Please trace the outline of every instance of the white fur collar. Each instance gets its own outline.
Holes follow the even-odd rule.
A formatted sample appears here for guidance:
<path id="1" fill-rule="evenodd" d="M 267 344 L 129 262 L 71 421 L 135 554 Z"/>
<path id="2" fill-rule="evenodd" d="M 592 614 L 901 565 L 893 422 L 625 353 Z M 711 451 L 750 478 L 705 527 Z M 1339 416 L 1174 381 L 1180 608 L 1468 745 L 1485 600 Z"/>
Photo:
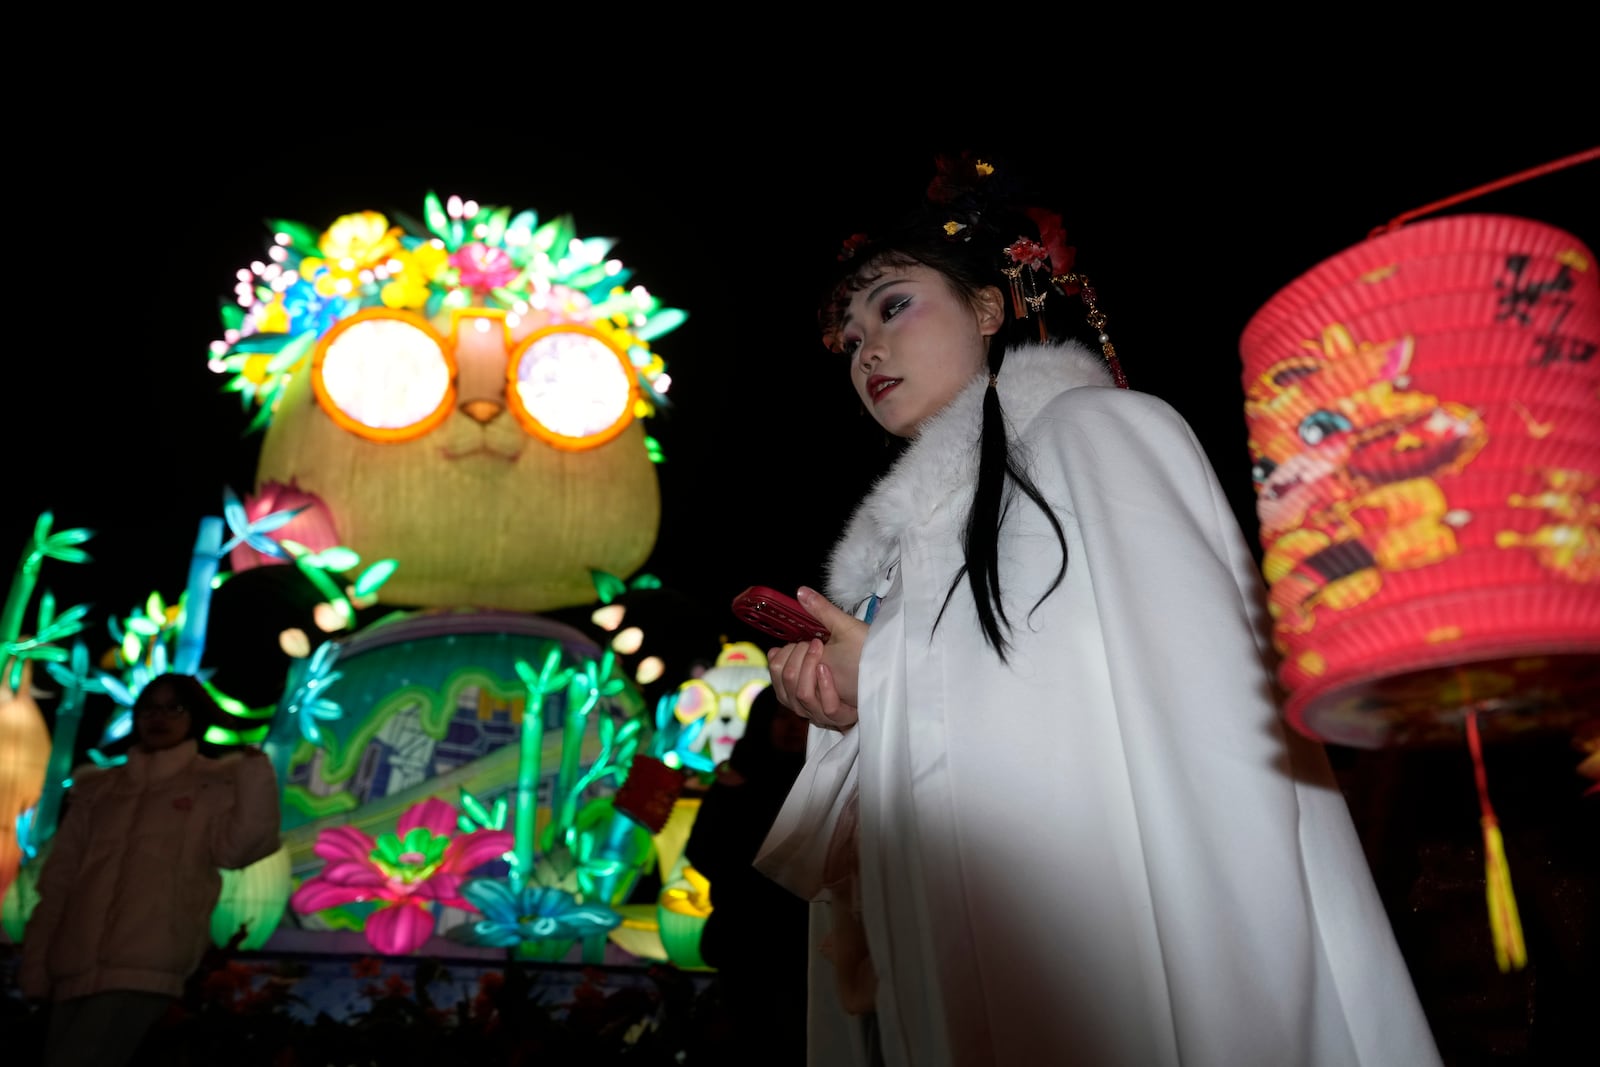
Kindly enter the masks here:
<path id="1" fill-rule="evenodd" d="M 975 378 L 947 407 L 925 423 L 922 430 L 859 505 L 828 560 L 826 592 L 843 610 L 852 610 L 874 590 L 884 567 L 895 559 L 901 534 L 913 526 L 964 521 L 976 477 L 977 451 L 987 374 Z M 1052 398 L 1069 389 L 1085 386 L 1112 386 L 1112 379 L 1101 357 L 1080 344 L 1071 341 L 1047 345 L 1031 344 L 1008 352 L 996 383 L 1013 441 Z"/>

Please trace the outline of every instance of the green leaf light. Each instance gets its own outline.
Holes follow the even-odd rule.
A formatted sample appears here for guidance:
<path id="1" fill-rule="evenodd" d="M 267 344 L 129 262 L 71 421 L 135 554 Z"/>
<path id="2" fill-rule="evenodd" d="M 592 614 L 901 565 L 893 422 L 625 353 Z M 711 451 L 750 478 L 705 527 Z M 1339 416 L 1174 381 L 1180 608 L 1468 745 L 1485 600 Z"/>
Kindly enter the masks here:
<path id="1" fill-rule="evenodd" d="M 384 559 L 376 562 L 367 568 L 352 586 L 353 592 L 358 596 L 371 596 L 397 571 L 398 563 L 393 559 Z"/>

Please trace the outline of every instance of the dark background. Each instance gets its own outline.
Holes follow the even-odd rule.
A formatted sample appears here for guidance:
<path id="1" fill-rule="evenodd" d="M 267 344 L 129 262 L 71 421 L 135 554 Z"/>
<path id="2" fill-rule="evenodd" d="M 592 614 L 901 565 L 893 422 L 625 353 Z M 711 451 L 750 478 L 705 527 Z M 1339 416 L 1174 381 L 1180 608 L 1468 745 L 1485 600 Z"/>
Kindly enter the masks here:
<path id="1" fill-rule="evenodd" d="M 1282 285 L 1399 214 L 1600 144 L 1592 81 L 1548 70 L 1535 91 L 1483 73 L 1396 83 L 1351 76 L 1314 90 L 1289 79 L 1215 81 L 1199 62 L 1165 74 L 1159 95 L 1056 95 L 1057 106 L 934 108 L 900 78 L 823 100 L 747 94 L 738 109 L 712 94 L 645 95 L 649 104 L 597 99 L 491 108 L 462 88 L 446 105 L 274 107 L 269 94 L 213 82 L 76 106 L 60 102 L 19 111 L 11 142 L 27 159 L 9 193 L 11 332 L 0 376 L 0 453 L 7 457 L 0 560 L 21 549 L 39 512 L 52 510 L 56 528 L 91 527 L 92 565 L 45 563 L 42 582 L 63 604 L 94 604 L 87 640 L 102 652 L 107 614 L 125 614 L 153 590 L 176 599 L 199 518 L 220 513 L 222 487 L 251 490 L 259 438 L 242 435 L 249 416 L 204 365 L 235 270 L 263 253 L 269 216 L 320 226 L 360 209 L 417 213 L 427 190 L 574 218 L 580 235 L 618 237 L 614 255 L 689 322 L 654 343 L 673 378 L 672 405 L 648 426 L 663 445 L 661 534 L 647 570 L 673 591 L 679 637 L 702 647 L 720 637 L 746 637 L 725 606 L 745 585 L 817 583 L 831 541 L 888 454 L 815 331 L 813 277 L 878 203 L 917 193 L 938 149 L 1001 150 L 1048 187 L 1100 297 L 1132 385 L 1170 400 L 1195 426 L 1254 545 L 1237 340 L 1251 314 Z M 1496 754 L 1490 769 L 1534 963 L 1518 976 L 1495 973 L 1484 914 L 1476 803 L 1465 753 L 1333 753 L 1425 1004 L 1450 1063 L 1560 1062 L 1596 1003 L 1596 798 L 1582 798 L 1576 753 L 1559 738 Z M 1600 247 L 1594 196 L 1600 164 L 1590 163 L 1478 198 L 1458 208 L 1538 217 Z M 214 660 L 274 678 L 278 620 L 220 598 L 208 648 Z"/>

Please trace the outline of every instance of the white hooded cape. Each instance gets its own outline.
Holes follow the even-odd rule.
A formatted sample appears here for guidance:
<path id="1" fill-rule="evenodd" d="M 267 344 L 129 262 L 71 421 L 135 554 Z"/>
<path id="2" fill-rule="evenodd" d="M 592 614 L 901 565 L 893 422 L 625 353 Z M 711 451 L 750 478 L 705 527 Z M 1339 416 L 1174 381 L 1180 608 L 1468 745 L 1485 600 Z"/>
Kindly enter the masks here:
<path id="1" fill-rule="evenodd" d="M 1008 355 L 998 380 L 1003 407 L 1031 475 L 1065 528 L 1069 557 L 1063 584 L 1034 608 L 1062 562 L 1057 541 L 1036 506 L 1017 495 L 1002 530 L 1000 581 L 1014 631 L 1008 666 L 984 644 L 964 580 L 934 627 L 961 560 L 960 535 L 970 502 L 986 378 L 979 378 L 930 423 L 862 503 L 830 560 L 827 594 L 848 612 L 881 595 L 859 666 L 859 725 L 844 733 L 812 729 L 806 766 L 766 842 L 756 866 L 813 904 L 814 941 L 829 923 L 821 871 L 833 830 L 852 793 L 859 796 L 862 915 L 878 980 L 877 1023 L 888 1067 L 1095 1065 L 1214 1067 L 1429 1066 L 1440 1059 L 1324 751 L 1287 728 L 1277 712 L 1258 572 L 1203 449 L 1179 414 L 1156 397 L 1113 388 L 1100 360 L 1080 345 L 1026 347 Z M 859 1023 L 838 1010 L 827 960 L 812 961 L 812 1063 L 863 1063 Z"/>

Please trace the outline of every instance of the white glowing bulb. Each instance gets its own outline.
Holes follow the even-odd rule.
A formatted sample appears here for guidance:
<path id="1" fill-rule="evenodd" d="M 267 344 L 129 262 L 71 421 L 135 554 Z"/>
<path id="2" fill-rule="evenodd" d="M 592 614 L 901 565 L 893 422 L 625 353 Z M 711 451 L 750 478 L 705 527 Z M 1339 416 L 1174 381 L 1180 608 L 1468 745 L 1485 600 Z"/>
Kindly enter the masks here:
<path id="1" fill-rule="evenodd" d="M 247 268 L 240 268 L 236 273 L 236 278 L 240 281 L 248 283 L 252 280 L 252 272 Z"/>
<path id="2" fill-rule="evenodd" d="M 335 632 L 344 626 L 346 619 L 344 612 L 327 602 L 320 602 L 313 610 L 313 619 L 318 628 L 325 632 Z"/>
<path id="3" fill-rule="evenodd" d="M 615 275 L 621 272 L 623 265 L 620 260 L 612 259 L 605 263 L 605 270 L 608 275 Z"/>
<path id="4" fill-rule="evenodd" d="M 287 250 L 279 245 L 274 245 L 269 252 L 269 257 L 279 263 L 286 261 L 288 254 Z"/>
<path id="5" fill-rule="evenodd" d="M 640 662 L 635 675 L 636 681 L 641 685 L 648 685 L 662 677 L 666 667 L 660 657 L 650 656 Z"/>
<path id="6" fill-rule="evenodd" d="M 448 199 L 446 205 L 447 214 L 452 218 L 461 218 L 463 213 L 463 206 L 461 198 L 455 195 L 451 195 Z"/>
<path id="7" fill-rule="evenodd" d="M 279 643 L 281 650 L 291 657 L 299 659 L 307 657 L 311 650 L 309 638 L 304 631 L 298 628 L 290 628 L 281 632 L 279 636 Z"/>
<path id="8" fill-rule="evenodd" d="M 655 378 L 652 384 L 657 393 L 664 394 L 668 391 L 672 383 L 671 376 L 664 372 Z"/>
<path id="9" fill-rule="evenodd" d="M 348 278 L 339 278 L 335 284 L 335 290 L 339 295 L 344 296 L 353 291 L 354 285 Z"/>
<path id="10" fill-rule="evenodd" d="M 641 628 L 634 626 L 625 629 L 618 633 L 611 643 L 611 648 L 620 654 L 627 655 L 637 652 L 642 646 L 644 634 Z"/>
<path id="11" fill-rule="evenodd" d="M 368 270 L 362 270 L 358 275 L 359 281 L 364 285 L 371 284 L 374 280 L 374 275 L 372 271 Z"/>
<path id="12" fill-rule="evenodd" d="M 473 318 L 473 325 L 476 330 L 481 333 L 486 333 L 490 331 L 492 325 L 489 319 L 481 317 Z"/>
<path id="13" fill-rule="evenodd" d="M 230 346 L 239 340 L 240 335 L 238 330 L 230 328 L 224 332 L 224 339 Z"/>
<path id="14" fill-rule="evenodd" d="M 260 275 L 265 271 L 266 266 L 261 260 L 255 260 L 250 265 L 250 270 L 253 275 Z"/>
<path id="15" fill-rule="evenodd" d="M 591 617 L 591 621 L 602 629 L 608 632 L 616 630 L 625 615 L 626 609 L 624 605 L 612 603 L 601 607 L 594 611 Z"/>
<path id="16" fill-rule="evenodd" d="M 274 234 L 274 239 L 275 243 L 281 246 L 286 246 L 290 244 L 292 239 L 287 233 L 279 232 Z"/>
<path id="17" fill-rule="evenodd" d="M 339 267 L 342 272 L 349 273 L 356 271 L 357 264 L 353 258 L 348 256 L 341 258 L 338 262 Z"/>
<path id="18" fill-rule="evenodd" d="M 221 359 L 213 358 L 207 362 L 208 369 L 217 374 L 222 374 L 227 372 L 227 367 L 225 362 Z"/>
<path id="19" fill-rule="evenodd" d="M 522 320 L 520 315 L 514 311 L 507 314 L 505 322 L 508 329 L 514 329 L 520 324 Z"/>
<path id="20" fill-rule="evenodd" d="M 513 312 L 519 315 L 523 315 L 528 312 L 529 306 L 526 301 L 519 300 L 515 301 L 512 308 Z"/>
<path id="21" fill-rule="evenodd" d="M 471 218 L 477 215 L 480 210 L 480 206 L 478 202 L 469 199 L 462 202 L 462 213 L 464 218 Z"/>
<path id="22" fill-rule="evenodd" d="M 636 300 L 642 303 L 647 302 L 651 299 L 648 290 L 642 285 L 636 285 L 630 290 L 630 294 Z"/>
<path id="23" fill-rule="evenodd" d="M 473 233 L 474 237 L 481 241 L 487 236 L 488 230 L 487 224 L 483 223 L 479 223 L 474 226 Z"/>

